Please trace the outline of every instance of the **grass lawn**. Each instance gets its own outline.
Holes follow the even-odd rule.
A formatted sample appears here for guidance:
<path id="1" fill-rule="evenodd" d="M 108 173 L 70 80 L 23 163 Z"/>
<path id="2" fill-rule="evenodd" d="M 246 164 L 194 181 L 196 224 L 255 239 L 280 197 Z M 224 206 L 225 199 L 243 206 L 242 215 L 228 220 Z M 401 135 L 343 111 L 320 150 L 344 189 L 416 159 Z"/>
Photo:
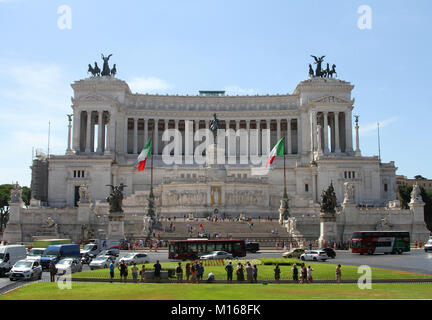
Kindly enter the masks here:
<path id="1" fill-rule="evenodd" d="M 376 268 L 372 268 L 372 278 L 375 279 L 428 278 L 432 277 L 429 275 L 412 273 L 408 272 L 393 270 Z M 337 265 L 326 262 L 320 263 L 306 262 L 306 266 L 311 266 L 313 270 L 313 278 L 316 280 L 335 280 L 335 270 Z M 259 260 L 251 260 L 251 264 L 257 264 L 258 270 L 258 280 L 274 280 L 274 265 L 265 265 Z M 109 273 L 108 269 L 97 269 L 99 270 L 86 271 L 73 274 L 73 277 L 80 278 L 109 278 Z M 226 280 L 226 272 L 223 265 L 204 265 L 204 276 L 205 278 L 210 271 L 214 273 L 216 280 Z M 342 265 L 342 279 L 357 279 L 361 276 L 357 272 L 358 268 L 357 266 Z M 291 280 L 292 278 L 291 266 L 280 266 L 281 272 L 281 279 Z M 173 269 L 177 266 L 178 262 L 168 262 L 166 263 L 161 263 L 163 269 L 169 268 Z M 153 269 L 153 263 L 149 264 L 146 264 L 146 270 Z M 239 261 L 240 261 L 244 264 L 245 260 L 235 260 L 233 262 L 234 268 Z M 115 270 L 115 278 L 120 278 L 119 271 Z M 128 278 L 132 278 L 131 267 L 129 268 Z M 215 260 L 206 263 L 216 264 Z M 182 262 L 183 270 L 186 263 Z M 141 265 L 139 265 L 139 270 L 141 269 Z"/>
<path id="2" fill-rule="evenodd" d="M 429 299 L 432 295 L 432 284 L 373 284 L 372 290 L 360 290 L 356 284 L 236 284 L 160 284 L 150 283 L 146 284 L 96 283 L 72 283 L 72 290 L 60 290 L 56 283 L 40 282 L 28 285 L 4 295 L 0 296 L 0 300 L 17 300 L 21 299 L 36 300 L 108 300 L 112 299 L 123 300 L 233 300 L 277 300 L 352 299 Z"/>

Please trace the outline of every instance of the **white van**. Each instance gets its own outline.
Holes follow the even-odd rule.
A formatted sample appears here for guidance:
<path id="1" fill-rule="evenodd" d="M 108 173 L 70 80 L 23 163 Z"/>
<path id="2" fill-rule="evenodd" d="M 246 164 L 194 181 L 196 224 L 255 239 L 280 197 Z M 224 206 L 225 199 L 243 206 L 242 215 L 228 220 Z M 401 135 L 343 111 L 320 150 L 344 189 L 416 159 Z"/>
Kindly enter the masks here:
<path id="1" fill-rule="evenodd" d="M 4 246 L 0 246 L 0 276 L 4 276 L 6 272 L 9 272 L 12 267 L 17 261 L 26 259 L 27 254 L 26 247 L 23 245 L 6 245 Z"/>

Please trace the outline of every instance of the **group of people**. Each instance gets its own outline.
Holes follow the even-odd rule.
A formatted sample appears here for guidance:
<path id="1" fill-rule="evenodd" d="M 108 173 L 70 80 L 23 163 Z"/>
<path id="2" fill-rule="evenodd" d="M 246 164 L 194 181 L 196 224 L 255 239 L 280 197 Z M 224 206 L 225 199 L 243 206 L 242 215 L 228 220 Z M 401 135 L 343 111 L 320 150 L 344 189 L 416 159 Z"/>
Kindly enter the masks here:
<path id="1" fill-rule="evenodd" d="M 246 277 L 247 281 L 251 283 L 255 282 L 256 284 L 258 275 L 258 269 L 256 265 L 252 266 L 250 262 L 246 262 L 246 267 L 244 267 L 242 263 L 238 262 L 236 269 L 236 277 L 237 281 L 241 282 L 245 280 L 245 279 L 244 275 L 246 271 Z M 227 282 L 232 284 L 234 268 L 231 261 L 225 267 L 225 269 L 227 273 Z"/>
<path id="2" fill-rule="evenodd" d="M 140 277 L 140 282 L 146 282 L 146 269 L 144 263 L 141 267 L 141 271 L 134 262 L 131 269 L 133 282 L 138 283 L 138 270 Z M 125 261 L 121 261 L 117 268 L 120 272 L 120 277 L 121 281 L 126 283 L 127 281 L 129 269 Z M 154 266 L 154 280 L 159 281 L 161 277 L 161 273 L 162 267 L 158 259 Z M 115 265 L 112 260 L 109 266 L 110 282 L 112 282 L 115 276 Z"/>

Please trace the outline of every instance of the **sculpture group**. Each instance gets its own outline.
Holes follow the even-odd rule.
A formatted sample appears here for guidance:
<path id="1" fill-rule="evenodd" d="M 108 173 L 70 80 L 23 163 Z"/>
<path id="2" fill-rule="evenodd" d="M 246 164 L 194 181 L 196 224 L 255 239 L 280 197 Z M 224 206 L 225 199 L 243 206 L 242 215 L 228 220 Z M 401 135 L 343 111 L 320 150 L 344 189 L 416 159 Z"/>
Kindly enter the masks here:
<path id="1" fill-rule="evenodd" d="M 326 64 L 326 68 L 322 70 L 322 64 L 325 56 L 317 57 L 312 55 L 310 56 L 314 58 L 316 66 L 315 73 L 314 71 L 311 64 L 309 64 L 309 76 L 312 77 L 320 77 L 329 78 L 329 77 L 333 78 L 333 75 L 337 76 L 336 70 L 336 66 L 337 65 L 333 64 L 331 70 L 329 63 Z"/>
<path id="2" fill-rule="evenodd" d="M 112 54 L 111 54 L 106 57 L 102 54 L 101 55 L 103 62 L 103 66 L 102 73 L 96 61 L 94 67 L 91 66 L 91 64 L 88 64 L 88 73 L 92 73 L 92 77 L 109 76 L 115 76 L 117 72 L 116 69 L 116 64 L 114 64 L 112 69 L 110 69 L 108 62 Z"/>
<path id="3" fill-rule="evenodd" d="M 119 184 L 121 185 L 116 186 L 110 185 L 106 185 L 111 187 L 111 191 L 110 195 L 106 198 L 107 201 L 110 205 L 109 213 L 122 213 L 123 211 L 122 207 L 123 193 L 124 187 L 128 187 L 122 183 Z"/>

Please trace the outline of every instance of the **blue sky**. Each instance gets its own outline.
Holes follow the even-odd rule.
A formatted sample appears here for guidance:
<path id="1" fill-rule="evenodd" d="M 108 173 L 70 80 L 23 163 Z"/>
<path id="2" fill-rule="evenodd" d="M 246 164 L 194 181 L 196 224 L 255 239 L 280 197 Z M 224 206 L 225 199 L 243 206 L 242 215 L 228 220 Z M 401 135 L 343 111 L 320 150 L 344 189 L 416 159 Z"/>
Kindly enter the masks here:
<path id="1" fill-rule="evenodd" d="M 411 177 L 419 173 L 432 179 L 432 167 L 426 164 L 432 159 L 432 146 L 430 130 L 432 118 L 430 80 L 431 61 L 432 1 L 374 1 L 370 0 L 354 1 L 270 1 L 239 0 L 235 1 L 98 1 L 0 0 L 0 151 L 0 183 L 10 183 L 17 180 L 23 185 L 30 185 L 32 147 L 46 149 L 48 124 L 51 120 L 51 154 L 64 154 L 67 141 L 67 114 L 71 112 L 71 82 L 87 77 L 87 64 L 100 60 L 100 54 L 114 53 L 109 63 L 117 63 L 118 77 L 129 82 L 133 91 L 166 94 L 197 94 L 201 89 L 226 90 L 231 94 L 259 94 L 292 93 L 298 83 L 307 78 L 307 65 L 312 62 L 309 54 L 326 55 L 326 62 L 336 63 L 339 78 L 354 83 L 355 113 L 360 115 L 360 144 L 363 155 L 378 155 L 376 121 L 381 123 L 381 154 L 384 162 L 395 160 L 399 173 Z M 361 15 L 357 12 L 360 5 L 368 5 L 372 10 L 372 29 L 359 29 L 357 23 Z M 61 4 L 71 7 L 72 29 L 59 29 L 57 22 L 61 15 L 56 12 Z"/>

